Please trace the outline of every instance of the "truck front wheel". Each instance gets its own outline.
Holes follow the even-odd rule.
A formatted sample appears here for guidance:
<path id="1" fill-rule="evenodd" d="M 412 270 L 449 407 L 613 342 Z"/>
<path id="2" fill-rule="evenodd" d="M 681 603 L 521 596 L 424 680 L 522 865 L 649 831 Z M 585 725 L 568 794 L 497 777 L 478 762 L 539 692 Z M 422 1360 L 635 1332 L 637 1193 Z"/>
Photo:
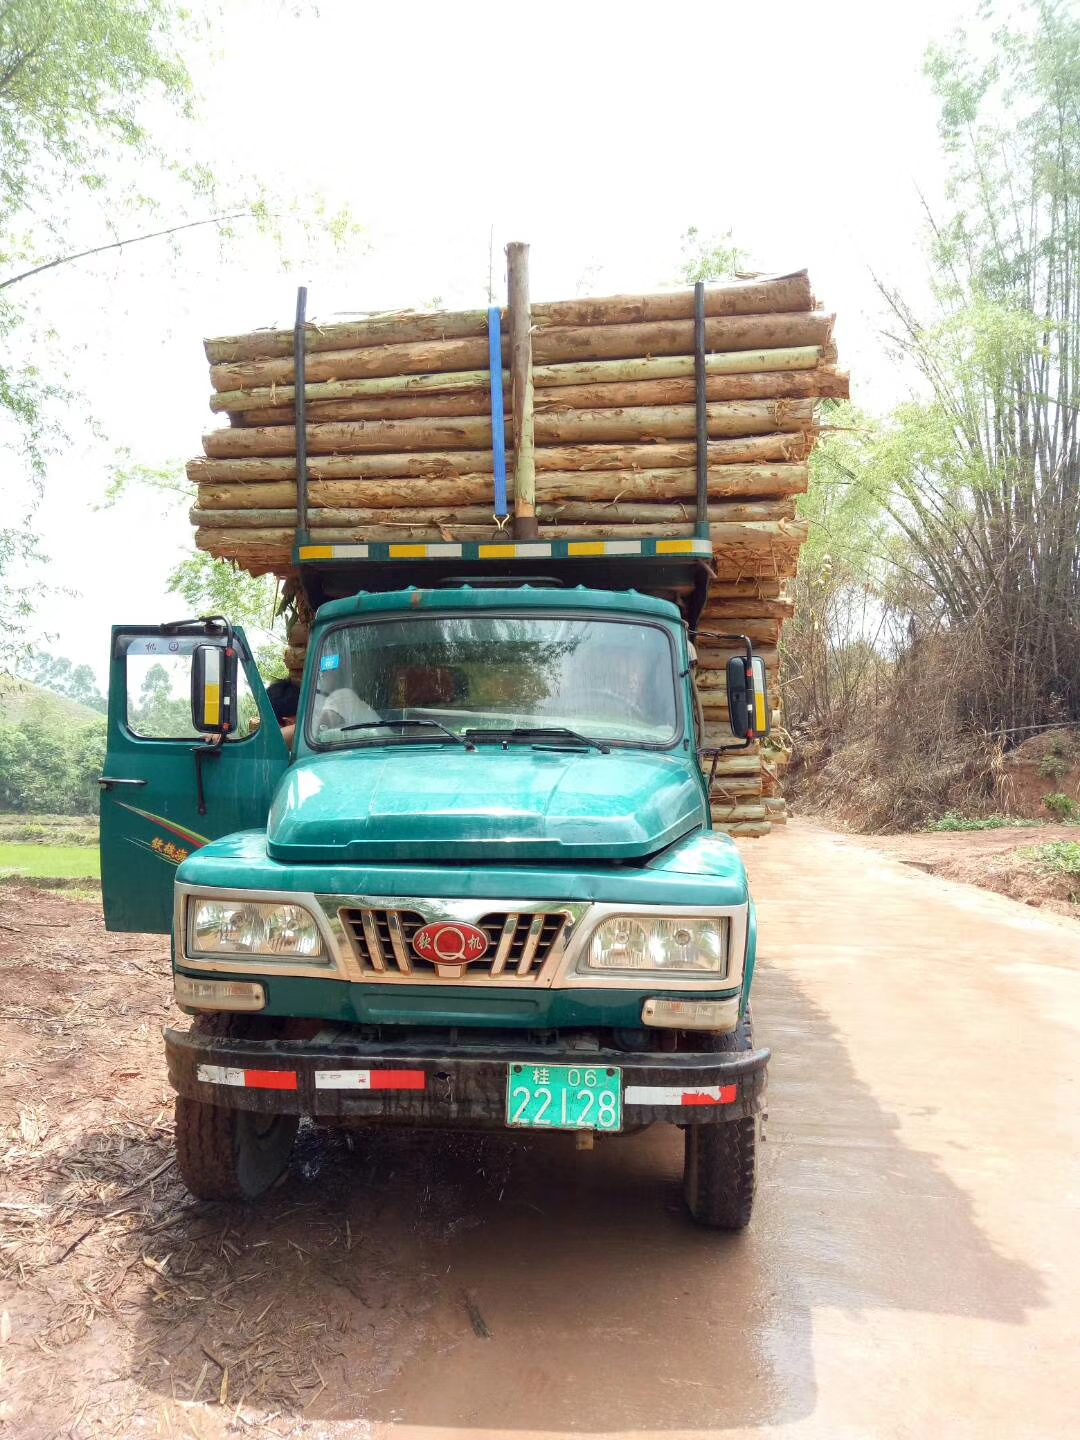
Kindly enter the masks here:
<path id="1" fill-rule="evenodd" d="M 175 1133 L 179 1171 L 188 1189 L 197 1198 L 208 1200 L 234 1200 L 253 1199 L 268 1189 L 286 1171 L 300 1120 L 296 1115 L 268 1115 L 220 1107 L 178 1095 L 175 1106 Z"/>
<path id="2" fill-rule="evenodd" d="M 755 1185 L 756 1159 L 756 1117 L 752 1116 L 722 1123 L 689 1126 L 685 1132 L 684 1170 L 684 1196 L 692 1217 L 697 1223 L 713 1228 L 735 1231 L 745 1228 L 751 1217 Z"/>
<path id="3" fill-rule="evenodd" d="M 755 1190 L 757 1122 L 756 1115 L 721 1123 L 688 1126 L 684 1133 L 684 1197 L 691 1215 L 697 1223 L 713 1228 L 735 1231 L 745 1228 L 750 1221 Z M 750 1051 L 753 1047 L 752 1017 L 748 1006 L 733 1034 L 711 1037 L 709 1047 L 718 1051 Z"/>

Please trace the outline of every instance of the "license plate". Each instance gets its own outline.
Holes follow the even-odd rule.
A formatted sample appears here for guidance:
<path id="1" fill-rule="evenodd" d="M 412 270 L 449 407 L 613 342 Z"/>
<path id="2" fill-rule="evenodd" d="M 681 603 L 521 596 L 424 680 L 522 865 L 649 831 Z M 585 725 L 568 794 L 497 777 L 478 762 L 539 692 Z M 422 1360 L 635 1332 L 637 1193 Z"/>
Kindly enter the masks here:
<path id="1" fill-rule="evenodd" d="M 618 1131 L 622 1127 L 622 1093 L 621 1070 L 612 1067 L 515 1064 L 508 1067 L 507 1101 L 507 1123 L 512 1126 L 566 1130 Z"/>

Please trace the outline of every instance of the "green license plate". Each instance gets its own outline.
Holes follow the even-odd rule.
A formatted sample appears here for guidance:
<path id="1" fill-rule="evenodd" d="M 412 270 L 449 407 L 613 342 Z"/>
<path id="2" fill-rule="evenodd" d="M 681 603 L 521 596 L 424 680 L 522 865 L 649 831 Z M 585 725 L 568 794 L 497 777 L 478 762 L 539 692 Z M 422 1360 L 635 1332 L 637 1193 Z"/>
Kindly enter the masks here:
<path id="1" fill-rule="evenodd" d="M 514 1064 L 508 1067 L 507 1102 L 507 1123 L 512 1126 L 566 1130 L 619 1131 L 622 1123 L 622 1094 L 621 1069 L 601 1066 L 578 1066 Z"/>

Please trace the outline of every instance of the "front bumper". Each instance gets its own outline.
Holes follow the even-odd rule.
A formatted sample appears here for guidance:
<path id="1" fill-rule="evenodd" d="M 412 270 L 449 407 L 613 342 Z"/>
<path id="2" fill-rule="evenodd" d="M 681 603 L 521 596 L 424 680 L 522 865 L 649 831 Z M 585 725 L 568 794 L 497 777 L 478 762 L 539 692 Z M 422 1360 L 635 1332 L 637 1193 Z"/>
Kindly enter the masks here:
<path id="1" fill-rule="evenodd" d="M 624 1129 L 661 1120 L 681 1125 L 725 1122 L 756 1114 L 763 1106 L 768 1049 L 736 1053 L 629 1053 L 613 1049 L 583 1050 L 569 1046 L 482 1042 L 458 1045 L 453 1052 L 416 1042 L 360 1042 L 344 1026 L 328 1026 L 310 1040 L 232 1039 L 170 1028 L 164 1030 L 169 1080 L 180 1095 L 228 1108 L 406 1125 L 473 1128 L 505 1126 L 508 1066 L 561 1065 L 620 1068 L 624 1089 Z"/>

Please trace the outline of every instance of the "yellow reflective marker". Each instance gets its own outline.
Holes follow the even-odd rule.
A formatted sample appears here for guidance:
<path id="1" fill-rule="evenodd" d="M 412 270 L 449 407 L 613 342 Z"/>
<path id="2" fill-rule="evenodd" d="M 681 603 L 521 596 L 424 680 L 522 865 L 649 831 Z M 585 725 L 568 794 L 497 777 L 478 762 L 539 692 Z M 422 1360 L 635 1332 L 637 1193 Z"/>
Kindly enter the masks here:
<path id="1" fill-rule="evenodd" d="M 690 539 L 674 539 L 670 540 L 656 540 L 656 554 L 684 554 L 693 552 L 694 541 Z"/>
<path id="2" fill-rule="evenodd" d="M 428 546 L 424 544 L 389 544 L 389 558 L 403 559 L 410 558 L 428 558 Z"/>
<path id="3" fill-rule="evenodd" d="M 334 547 L 326 545 L 320 546 L 300 546 L 299 555 L 301 560 L 321 560 L 334 558 Z"/>
<path id="4" fill-rule="evenodd" d="M 478 558 L 507 559 L 516 558 L 517 546 L 513 544 L 480 544 L 478 551 Z"/>
<path id="5" fill-rule="evenodd" d="M 603 555 L 605 551 L 605 543 L 599 542 L 569 542 L 567 551 L 568 555 L 595 556 Z"/>
<path id="6" fill-rule="evenodd" d="M 221 687 L 219 683 L 205 683 L 204 688 L 204 724 L 208 727 L 219 725 L 221 709 Z"/>

